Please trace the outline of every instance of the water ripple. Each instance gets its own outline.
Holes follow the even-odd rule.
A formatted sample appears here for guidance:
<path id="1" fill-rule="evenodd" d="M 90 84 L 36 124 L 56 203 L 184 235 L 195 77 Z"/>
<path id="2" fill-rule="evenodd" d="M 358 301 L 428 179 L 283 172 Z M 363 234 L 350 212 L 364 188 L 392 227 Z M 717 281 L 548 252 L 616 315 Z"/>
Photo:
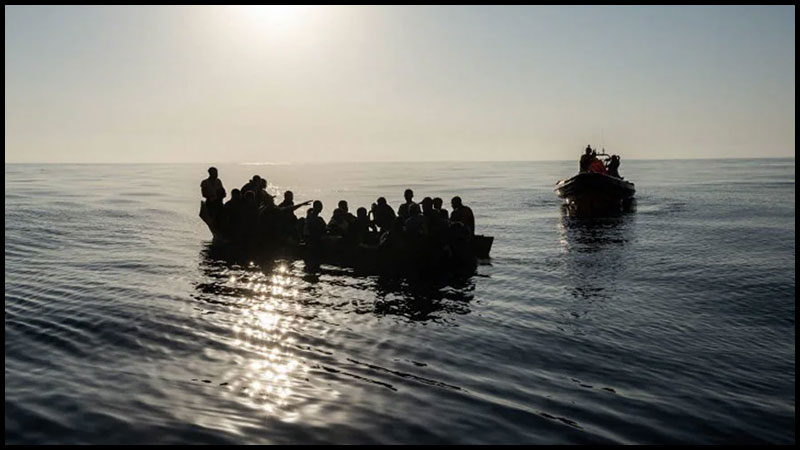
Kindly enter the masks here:
<path id="1" fill-rule="evenodd" d="M 773 164 L 762 161 L 626 162 L 625 176 L 637 182 L 637 213 L 613 218 L 586 221 L 563 215 L 551 183 L 572 173 L 575 163 L 465 163 L 244 166 L 219 166 L 226 187 L 241 185 L 255 173 L 269 176 L 271 189 L 292 189 L 297 199 L 321 198 L 326 214 L 343 197 L 354 207 L 367 206 L 382 194 L 395 206 L 408 186 L 422 196 L 462 196 L 475 212 L 479 231 L 496 236 L 492 256 L 472 277 L 425 283 L 383 276 L 362 276 L 351 269 L 286 260 L 252 260 L 211 245 L 208 231 L 198 219 L 198 183 L 206 167 L 193 165 L 69 166 L 6 165 L 5 243 L 6 443 L 137 444 L 343 443 L 374 444 L 616 443 L 785 444 L 794 442 L 794 327 L 795 321 L 794 160 Z"/>

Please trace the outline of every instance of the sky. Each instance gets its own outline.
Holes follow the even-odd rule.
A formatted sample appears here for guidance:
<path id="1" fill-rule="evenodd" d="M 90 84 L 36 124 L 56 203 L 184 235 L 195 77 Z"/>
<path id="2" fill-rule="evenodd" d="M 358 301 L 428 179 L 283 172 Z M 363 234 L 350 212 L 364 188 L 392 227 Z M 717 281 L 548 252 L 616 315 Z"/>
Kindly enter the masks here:
<path id="1" fill-rule="evenodd" d="M 404 161 L 441 161 L 576 160 L 588 143 L 632 159 L 793 157 L 795 144 L 795 6 L 425 6 L 5 6 L 5 163 L 96 163 Z"/>

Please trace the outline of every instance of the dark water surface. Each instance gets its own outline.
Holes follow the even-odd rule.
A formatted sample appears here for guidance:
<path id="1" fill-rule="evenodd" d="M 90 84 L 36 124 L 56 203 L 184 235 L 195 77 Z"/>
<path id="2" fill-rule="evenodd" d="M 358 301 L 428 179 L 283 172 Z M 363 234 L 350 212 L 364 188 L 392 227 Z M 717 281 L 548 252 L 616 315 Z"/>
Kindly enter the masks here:
<path id="1" fill-rule="evenodd" d="M 470 443 L 794 443 L 795 428 L 795 160 L 716 161 L 623 161 L 621 173 L 637 184 L 638 212 L 613 219 L 583 221 L 563 216 L 552 184 L 575 173 L 578 162 L 289 165 L 221 165 L 219 174 L 229 192 L 257 173 L 267 178 L 273 194 L 292 188 L 298 201 L 321 198 L 328 218 L 338 199 L 348 199 L 352 210 L 385 195 L 396 208 L 408 186 L 420 197 L 461 195 L 475 212 L 478 232 L 495 236 L 491 262 L 481 265 L 476 276 L 439 285 L 423 285 L 379 277 L 363 277 L 336 266 L 306 269 L 302 261 L 240 261 L 210 246 L 210 233 L 198 217 L 200 184 L 205 165 L 5 165 L 5 443 Z"/>

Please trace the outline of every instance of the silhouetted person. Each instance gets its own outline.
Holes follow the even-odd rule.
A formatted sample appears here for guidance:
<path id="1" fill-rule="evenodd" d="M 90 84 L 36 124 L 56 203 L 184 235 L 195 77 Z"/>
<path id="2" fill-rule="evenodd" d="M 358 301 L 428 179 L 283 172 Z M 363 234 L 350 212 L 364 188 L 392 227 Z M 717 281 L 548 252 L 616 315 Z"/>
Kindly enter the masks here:
<path id="1" fill-rule="evenodd" d="M 429 215 L 433 213 L 433 199 L 429 197 L 425 197 L 420 203 L 423 215 Z"/>
<path id="2" fill-rule="evenodd" d="M 275 206 L 273 196 L 268 193 L 266 189 L 268 184 L 266 179 L 260 178 L 257 185 L 256 192 L 256 202 L 261 206 Z"/>
<path id="3" fill-rule="evenodd" d="M 327 225 L 327 230 L 328 234 L 335 236 L 344 236 L 348 230 L 348 225 L 347 221 L 343 218 L 343 211 L 338 207 L 333 210 L 332 215 Z"/>
<path id="4" fill-rule="evenodd" d="M 432 226 L 436 226 L 434 219 L 438 218 L 438 213 L 435 213 L 433 207 L 433 201 L 431 197 L 426 197 L 420 202 L 421 208 L 421 213 L 424 217 L 427 231 L 430 231 Z"/>
<path id="5" fill-rule="evenodd" d="M 421 202 L 422 208 L 422 213 L 425 218 L 427 231 L 429 238 L 429 246 L 436 250 L 440 249 L 444 242 L 448 227 L 448 219 L 442 215 L 443 211 L 435 208 L 436 200 L 427 197 Z M 441 207 L 441 198 L 439 204 Z"/>
<path id="6" fill-rule="evenodd" d="M 463 262 L 471 260 L 474 256 L 474 251 L 471 244 L 473 233 L 469 228 L 461 222 L 454 221 L 450 224 L 448 236 L 448 243 L 451 255 L 454 260 Z"/>
<path id="7" fill-rule="evenodd" d="M 242 218 L 242 207 L 243 209 L 241 194 L 239 189 L 233 189 L 231 192 L 231 198 L 223 205 L 223 215 L 225 219 L 223 226 L 226 232 L 235 238 L 239 238 L 241 234 Z"/>
<path id="8" fill-rule="evenodd" d="M 257 209 L 257 205 L 255 205 L 255 195 L 254 191 L 243 191 L 243 206 L 244 206 L 250 209 Z"/>
<path id="9" fill-rule="evenodd" d="M 226 209 L 236 208 L 241 206 L 241 194 L 239 189 L 234 188 L 231 193 L 230 199 L 224 204 L 224 208 Z"/>
<path id="10" fill-rule="evenodd" d="M 210 214 L 214 217 L 218 224 L 222 223 L 223 203 L 226 193 L 224 187 L 219 187 L 216 192 L 216 196 L 212 199 L 207 200 L 209 210 Z"/>
<path id="11" fill-rule="evenodd" d="M 244 195 L 244 199 L 242 207 L 242 227 L 244 238 L 246 242 L 253 242 L 256 236 L 258 227 L 259 217 L 258 205 L 256 204 L 254 191 L 247 191 Z"/>
<path id="12" fill-rule="evenodd" d="M 293 196 L 293 192 L 288 190 L 284 192 L 284 198 L 283 200 L 278 206 L 282 208 L 294 206 Z"/>
<path id="13" fill-rule="evenodd" d="M 588 172 L 589 166 L 593 158 L 592 151 L 591 147 L 587 145 L 584 155 L 581 155 L 579 166 L 580 166 L 580 172 Z"/>
<path id="14" fill-rule="evenodd" d="M 443 200 L 441 198 L 437 197 L 433 199 L 433 206 L 435 211 L 439 213 L 444 220 L 449 220 L 449 214 L 447 210 L 442 208 L 443 204 Z"/>
<path id="15" fill-rule="evenodd" d="M 339 209 L 342 211 L 343 216 L 348 223 L 348 225 L 352 225 L 355 222 L 356 218 L 353 214 L 349 212 L 348 202 L 342 199 L 338 204 Z"/>
<path id="16" fill-rule="evenodd" d="M 219 193 L 219 189 L 224 189 L 221 181 L 218 177 L 218 173 L 216 167 L 211 167 L 208 169 L 209 177 L 201 181 L 201 193 L 205 200 L 210 203 L 217 199 Z"/>
<path id="17" fill-rule="evenodd" d="M 338 207 L 334 209 L 333 214 L 328 224 L 328 232 L 331 234 L 345 237 L 349 235 L 352 226 L 356 218 L 349 211 L 348 205 L 346 201 L 342 200 L 338 203 Z"/>
<path id="18" fill-rule="evenodd" d="M 296 218 L 293 212 L 301 207 L 312 203 L 312 201 L 310 200 L 295 205 L 293 199 L 293 195 L 292 191 L 286 191 L 284 195 L 284 200 L 276 207 L 281 211 L 285 212 L 292 217 Z"/>
<path id="19" fill-rule="evenodd" d="M 413 191 L 410 189 L 406 189 L 404 192 L 404 197 L 406 202 L 400 205 L 398 209 L 398 213 L 397 216 L 405 220 L 409 217 L 409 209 L 411 206 L 417 204 L 412 200 L 414 195 Z"/>
<path id="20" fill-rule="evenodd" d="M 308 209 L 306 214 L 303 232 L 303 234 L 307 242 L 313 245 L 317 245 L 325 234 L 326 226 L 324 220 L 318 215 L 322 210 L 322 203 L 319 201 L 315 201 L 313 207 Z"/>
<path id="21" fill-rule="evenodd" d="M 284 192 L 283 201 L 277 206 L 278 212 L 278 231 L 281 241 L 288 237 L 296 240 L 299 236 L 297 229 L 298 223 L 298 219 L 293 211 L 312 202 L 310 200 L 297 205 L 294 204 L 293 197 L 293 192 L 288 190 Z"/>
<path id="22" fill-rule="evenodd" d="M 350 231 L 351 240 L 358 243 L 368 243 L 372 244 L 374 240 L 372 237 L 372 233 L 376 231 L 373 223 L 369 220 L 367 209 L 363 207 L 359 207 L 357 210 L 357 215 Z"/>
<path id="23" fill-rule="evenodd" d="M 405 224 L 406 233 L 410 236 L 414 236 L 419 237 L 427 234 L 427 229 L 425 219 L 421 214 L 421 210 L 418 204 L 412 203 L 408 210 L 408 217 L 405 221 L 404 226 Z"/>
<path id="24" fill-rule="evenodd" d="M 225 195 L 225 191 L 221 181 L 218 177 L 218 173 L 216 167 L 211 167 L 208 169 L 209 177 L 201 182 L 201 193 L 205 200 L 206 206 L 210 219 L 219 225 L 221 221 L 217 220 L 222 210 L 223 200 Z"/>
<path id="25" fill-rule="evenodd" d="M 458 196 L 454 196 L 451 201 L 451 205 L 453 209 L 450 219 L 451 222 L 461 222 L 474 236 L 475 227 L 474 216 L 471 208 L 463 204 L 461 198 Z"/>
<path id="26" fill-rule="evenodd" d="M 383 197 L 379 197 L 376 204 L 375 202 L 372 206 L 373 223 L 379 228 L 381 233 L 388 231 L 391 227 L 396 217 L 394 210 L 387 203 L 386 199 Z"/>
<path id="27" fill-rule="evenodd" d="M 403 229 L 403 222 L 401 218 L 397 217 L 386 232 L 381 235 L 378 246 L 381 255 L 385 257 L 387 261 L 395 265 L 403 259 L 403 255 L 406 250 L 407 239 Z"/>
<path id="28" fill-rule="evenodd" d="M 618 155 L 612 155 L 611 159 L 608 165 L 608 174 L 618 178 L 622 178 L 620 175 L 618 170 L 620 165 L 620 159 Z"/>
<path id="29" fill-rule="evenodd" d="M 262 241 L 266 243 L 275 244 L 279 243 L 282 239 L 283 224 L 281 210 L 275 205 L 273 196 L 266 192 L 266 180 L 262 179 L 258 189 L 255 194 L 257 203 L 259 208 L 259 223 Z"/>
<path id="30" fill-rule="evenodd" d="M 242 195 L 246 195 L 246 191 L 251 191 L 255 192 L 260 188 L 261 182 L 261 178 L 259 175 L 255 175 L 244 185 L 243 185 L 241 189 Z"/>

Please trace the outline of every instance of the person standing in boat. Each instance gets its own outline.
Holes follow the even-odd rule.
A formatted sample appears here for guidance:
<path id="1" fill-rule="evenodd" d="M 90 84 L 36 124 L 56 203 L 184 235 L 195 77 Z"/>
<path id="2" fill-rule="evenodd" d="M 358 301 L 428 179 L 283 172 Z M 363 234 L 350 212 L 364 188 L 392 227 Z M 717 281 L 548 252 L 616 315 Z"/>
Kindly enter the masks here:
<path id="1" fill-rule="evenodd" d="M 588 144 L 584 154 L 581 156 L 579 164 L 579 172 L 583 173 L 584 172 L 588 172 L 591 162 L 593 158 L 591 146 Z"/>
<path id="2" fill-rule="evenodd" d="M 209 177 L 201 181 L 201 193 L 206 201 L 212 201 L 217 198 L 218 190 L 224 186 L 221 181 L 218 177 L 218 172 L 215 167 L 211 167 L 208 169 Z"/>
<path id="3" fill-rule="evenodd" d="M 409 211 L 411 206 L 417 204 L 412 201 L 414 194 L 411 189 L 406 189 L 404 192 L 404 196 L 406 203 L 401 204 L 398 209 L 398 217 L 404 221 L 410 217 Z"/>
<path id="4" fill-rule="evenodd" d="M 218 170 L 214 167 L 209 167 L 208 171 L 209 177 L 201 182 L 201 193 L 205 200 L 209 213 L 213 219 L 221 209 L 222 201 L 224 197 L 224 188 L 222 183 L 218 176 Z M 220 193 L 222 193 L 222 197 L 220 198 Z"/>
<path id="5" fill-rule="evenodd" d="M 475 229 L 475 224 L 473 212 L 468 206 L 462 204 L 462 199 L 458 196 L 452 197 L 451 204 L 453 210 L 450 216 L 450 222 L 461 222 L 470 232 L 470 234 L 474 235 Z"/>

